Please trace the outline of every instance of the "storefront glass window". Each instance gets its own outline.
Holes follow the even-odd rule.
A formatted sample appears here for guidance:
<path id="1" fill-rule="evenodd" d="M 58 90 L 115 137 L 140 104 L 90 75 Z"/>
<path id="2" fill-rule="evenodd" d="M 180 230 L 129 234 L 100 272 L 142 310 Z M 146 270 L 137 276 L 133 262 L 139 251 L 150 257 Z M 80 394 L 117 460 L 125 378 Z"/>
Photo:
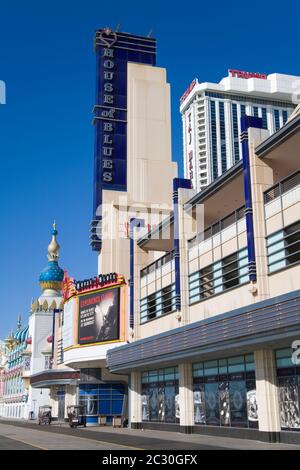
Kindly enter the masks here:
<path id="1" fill-rule="evenodd" d="M 206 424 L 211 425 L 219 425 L 219 420 L 220 422 L 219 415 L 220 415 L 219 408 L 219 389 L 217 381 L 216 383 L 209 383 L 205 384 L 205 402 L 206 420 Z"/>
<path id="2" fill-rule="evenodd" d="M 104 384 L 81 384 L 79 387 L 79 404 L 84 406 L 88 416 L 97 416 L 102 415 L 106 416 L 110 419 L 113 415 L 121 415 L 122 413 L 125 389 L 123 384 L 115 383 L 110 383 Z"/>
<path id="3" fill-rule="evenodd" d="M 230 382 L 229 391 L 230 389 L 230 410 L 231 426 L 242 427 L 247 427 L 247 412 L 246 401 L 247 395 L 246 384 L 244 380 L 235 380 Z"/>
<path id="4" fill-rule="evenodd" d="M 218 362 L 216 361 L 209 361 L 204 363 L 204 374 L 205 376 L 209 376 L 218 374 Z"/>
<path id="5" fill-rule="evenodd" d="M 300 365 L 294 364 L 292 360 L 292 355 L 294 351 L 290 348 L 282 349 L 275 352 L 276 356 L 277 376 L 278 384 L 281 427 L 283 430 L 298 431 L 300 430 L 300 415 L 299 411 L 300 407 Z"/>
<path id="6" fill-rule="evenodd" d="M 147 371 L 142 374 L 142 421 L 166 422 L 171 423 L 179 422 L 179 404 L 178 371 L 176 367 L 175 367 L 151 371 Z"/>
<path id="7" fill-rule="evenodd" d="M 195 424 L 221 426 L 244 427 L 258 427 L 258 417 L 256 397 L 254 357 L 252 353 L 247 355 L 239 356 L 196 364 L 193 365 L 194 388 L 194 414 Z"/>

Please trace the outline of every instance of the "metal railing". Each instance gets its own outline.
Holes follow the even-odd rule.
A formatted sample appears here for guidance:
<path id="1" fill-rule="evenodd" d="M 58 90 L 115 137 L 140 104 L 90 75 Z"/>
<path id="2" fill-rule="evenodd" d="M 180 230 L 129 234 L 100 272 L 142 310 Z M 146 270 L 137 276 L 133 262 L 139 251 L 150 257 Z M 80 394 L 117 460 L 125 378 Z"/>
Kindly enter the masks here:
<path id="1" fill-rule="evenodd" d="M 202 232 L 198 234 L 188 241 L 188 245 L 189 249 L 194 247 L 199 243 L 208 239 L 230 226 L 237 222 L 243 218 L 245 214 L 245 206 L 242 206 L 226 216 L 207 228 Z"/>
<path id="2" fill-rule="evenodd" d="M 286 177 L 265 191 L 264 192 L 264 202 L 265 204 L 272 201 L 277 198 L 281 196 L 285 193 L 299 185 L 300 185 L 300 170 L 298 170 L 294 173 L 293 173 L 287 177 Z"/>
<path id="3" fill-rule="evenodd" d="M 141 323 L 145 323 L 145 322 L 163 315 L 171 312 L 175 310 L 176 306 L 175 297 L 175 284 L 172 284 L 160 290 L 155 292 L 144 298 L 140 300 L 140 319 Z"/>
<path id="4" fill-rule="evenodd" d="M 142 269 L 141 268 L 140 274 L 140 278 L 142 278 L 151 273 L 155 271 L 169 262 L 173 260 L 174 256 L 174 251 L 171 251 L 158 259 L 154 262 Z"/>

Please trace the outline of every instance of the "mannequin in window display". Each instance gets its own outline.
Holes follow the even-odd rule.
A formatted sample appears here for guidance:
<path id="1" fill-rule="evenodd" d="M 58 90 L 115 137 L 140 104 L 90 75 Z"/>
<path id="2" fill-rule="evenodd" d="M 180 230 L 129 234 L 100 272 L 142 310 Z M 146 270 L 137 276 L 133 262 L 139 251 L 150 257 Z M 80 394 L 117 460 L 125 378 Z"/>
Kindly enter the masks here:
<path id="1" fill-rule="evenodd" d="M 194 417 L 195 423 L 200 424 L 205 424 L 205 407 L 204 396 L 204 392 L 199 390 L 195 390 L 197 391 L 194 391 Z"/>
<path id="2" fill-rule="evenodd" d="M 142 408 L 142 421 L 149 421 L 149 397 L 145 394 L 141 396 Z"/>
<path id="3" fill-rule="evenodd" d="M 163 388 L 159 388 L 158 397 L 158 417 L 159 421 L 165 421 L 165 396 Z"/>
<path id="4" fill-rule="evenodd" d="M 85 402 L 86 410 L 87 415 L 93 415 L 97 414 L 97 397 L 92 395 L 91 396 L 87 395 Z"/>
<path id="5" fill-rule="evenodd" d="M 224 426 L 229 426 L 230 424 L 230 415 L 229 394 L 229 388 L 228 383 L 221 382 L 219 386 L 220 411 L 220 424 Z"/>
<path id="6" fill-rule="evenodd" d="M 282 381 L 282 385 L 280 387 L 280 411 L 281 421 L 282 427 L 291 428 L 299 428 L 300 426 L 299 414 L 298 393 L 298 389 L 295 378 L 287 378 Z"/>
<path id="7" fill-rule="evenodd" d="M 158 419 L 158 391 L 157 387 L 151 387 L 149 390 L 149 417 L 150 421 L 157 421 Z"/>
<path id="8" fill-rule="evenodd" d="M 176 420 L 180 420 L 180 408 L 179 395 L 178 393 L 175 397 L 175 416 Z"/>
<path id="9" fill-rule="evenodd" d="M 258 421 L 258 410 L 256 394 L 256 390 L 254 388 L 253 390 L 249 390 L 247 393 L 247 408 L 248 420 L 251 421 Z"/>

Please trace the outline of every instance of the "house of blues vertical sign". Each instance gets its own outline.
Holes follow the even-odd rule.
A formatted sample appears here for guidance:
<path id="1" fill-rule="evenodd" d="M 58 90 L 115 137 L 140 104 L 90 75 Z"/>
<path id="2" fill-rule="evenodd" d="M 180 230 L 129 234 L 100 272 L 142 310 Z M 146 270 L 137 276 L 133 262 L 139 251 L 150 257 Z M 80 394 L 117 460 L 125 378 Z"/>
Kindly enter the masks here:
<path id="1" fill-rule="evenodd" d="M 101 247 L 101 234 L 93 228 L 101 217 L 97 211 L 102 202 L 102 190 L 127 191 L 127 63 L 132 62 L 151 65 L 155 65 L 156 57 L 156 39 L 117 32 L 106 28 L 96 32 L 95 39 L 95 47 L 97 66 L 96 103 L 94 108 L 95 142 L 94 187 L 94 219 L 92 223 L 92 248 L 98 251 Z"/>

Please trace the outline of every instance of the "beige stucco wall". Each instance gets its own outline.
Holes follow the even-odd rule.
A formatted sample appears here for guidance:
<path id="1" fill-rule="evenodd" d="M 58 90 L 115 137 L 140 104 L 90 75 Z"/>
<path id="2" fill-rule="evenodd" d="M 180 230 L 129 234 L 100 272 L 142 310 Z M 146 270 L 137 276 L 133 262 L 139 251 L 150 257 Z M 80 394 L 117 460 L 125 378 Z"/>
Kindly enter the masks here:
<path id="1" fill-rule="evenodd" d="M 144 324 L 140 325 L 139 330 L 139 338 L 135 338 L 138 339 L 148 337 L 153 335 L 171 330 L 177 327 L 181 326 L 181 324 L 176 318 L 176 313 L 172 313 L 159 317 Z"/>
<path id="2" fill-rule="evenodd" d="M 190 306 L 190 322 L 202 320 L 208 318 L 248 305 L 252 304 L 256 300 L 249 290 L 249 283 L 244 285 L 228 291 L 226 291 L 219 295 L 213 296 L 204 301 L 198 303 Z"/>
<path id="3" fill-rule="evenodd" d="M 300 289 L 300 265 L 295 265 L 295 266 L 269 275 L 269 279 L 270 297 L 272 297 L 287 293 L 296 290 Z"/>
<path id="4" fill-rule="evenodd" d="M 128 182 L 128 191 L 131 200 L 149 205 L 154 203 L 171 202 L 172 198 L 172 180 L 177 174 L 177 164 L 171 161 L 171 125 L 170 86 L 167 82 L 166 75 L 166 69 L 144 65 L 128 63 L 128 129 L 127 134 L 128 138 L 127 153 L 128 164 L 127 168 Z"/>
<path id="5" fill-rule="evenodd" d="M 127 120 L 127 192 L 109 191 L 103 191 L 103 202 L 104 208 L 102 230 L 103 245 L 98 260 L 98 273 L 119 272 L 129 279 L 129 240 L 126 236 L 125 224 L 133 217 L 147 218 L 147 210 L 153 206 L 153 212 L 160 212 L 162 203 L 164 211 L 169 211 L 172 206 L 172 180 L 177 174 L 177 164 L 171 160 L 171 141 L 170 86 L 166 80 L 166 69 L 138 64 L 128 63 L 128 88 L 127 101 L 128 105 Z M 152 223 L 148 218 L 145 223 Z"/>

